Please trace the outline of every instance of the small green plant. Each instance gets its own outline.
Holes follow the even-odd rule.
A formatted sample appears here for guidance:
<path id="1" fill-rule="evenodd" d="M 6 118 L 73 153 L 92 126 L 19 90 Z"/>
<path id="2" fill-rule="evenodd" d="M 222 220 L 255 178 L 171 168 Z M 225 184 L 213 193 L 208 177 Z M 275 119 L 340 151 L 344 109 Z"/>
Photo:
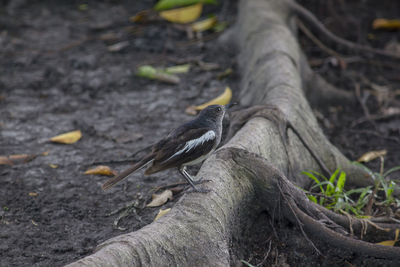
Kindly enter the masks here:
<path id="1" fill-rule="evenodd" d="M 374 181 L 374 186 L 373 195 L 371 198 L 371 202 L 370 207 L 375 202 L 379 203 L 379 205 L 383 206 L 387 209 L 393 204 L 400 208 L 400 200 L 394 197 L 393 194 L 394 190 L 399 187 L 394 181 L 386 179 L 389 175 L 395 172 L 400 171 L 400 166 L 394 167 L 384 172 L 384 159 L 385 158 L 381 157 L 380 172 L 374 172 L 361 163 L 355 162 L 353 163 L 366 171 L 370 175 Z"/>
<path id="2" fill-rule="evenodd" d="M 400 207 L 400 200 L 394 197 L 393 193 L 396 187 L 398 187 L 394 181 L 387 180 L 387 176 L 396 171 L 400 171 L 400 166 L 395 167 L 385 172 L 384 171 L 383 159 L 381 159 L 381 167 L 379 173 L 372 171 L 365 166 L 357 162 L 353 163 L 363 168 L 372 177 L 375 182 L 374 186 L 370 186 L 348 190 L 346 191 L 344 188 L 346 180 L 346 173 L 338 169 L 328 178 L 318 172 L 312 171 L 304 171 L 302 173 L 314 181 L 315 183 L 307 194 L 308 198 L 312 201 L 329 209 L 336 211 L 342 211 L 353 214 L 359 217 L 372 214 L 371 210 L 374 203 L 378 206 L 382 206 L 386 208 L 386 212 L 388 212 L 390 206 L 393 205 Z"/>
<path id="3" fill-rule="evenodd" d="M 344 190 L 344 186 L 346 181 L 346 173 L 338 169 L 328 178 L 317 172 L 313 171 L 307 172 L 308 171 L 301 172 L 304 174 L 315 182 L 315 184 L 307 195 L 310 200 L 329 209 L 336 211 L 342 210 L 348 213 L 351 212 L 355 215 L 359 216 L 363 214 L 362 210 L 368 201 L 368 196 L 371 192 L 371 186 L 368 187 L 355 189 L 347 191 Z M 358 198 L 356 201 L 350 196 L 358 194 Z M 313 193 L 313 192 L 315 188 L 319 188 L 319 193 Z"/>

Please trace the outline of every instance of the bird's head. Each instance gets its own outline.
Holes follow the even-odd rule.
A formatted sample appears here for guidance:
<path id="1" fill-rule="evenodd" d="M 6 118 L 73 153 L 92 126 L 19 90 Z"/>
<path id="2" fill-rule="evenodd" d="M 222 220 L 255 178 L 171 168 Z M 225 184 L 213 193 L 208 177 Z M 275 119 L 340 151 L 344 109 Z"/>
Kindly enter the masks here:
<path id="1" fill-rule="evenodd" d="M 223 117 L 225 113 L 225 107 L 221 105 L 210 105 L 204 109 L 199 113 L 199 117 L 216 120 L 218 121 L 218 119 Z"/>
<path id="2" fill-rule="evenodd" d="M 213 120 L 219 122 L 217 121 L 222 121 L 222 120 L 227 109 L 229 108 L 236 103 L 232 103 L 234 104 L 222 105 L 211 105 L 202 110 L 199 114 L 199 117 L 201 117 L 208 120 Z"/>

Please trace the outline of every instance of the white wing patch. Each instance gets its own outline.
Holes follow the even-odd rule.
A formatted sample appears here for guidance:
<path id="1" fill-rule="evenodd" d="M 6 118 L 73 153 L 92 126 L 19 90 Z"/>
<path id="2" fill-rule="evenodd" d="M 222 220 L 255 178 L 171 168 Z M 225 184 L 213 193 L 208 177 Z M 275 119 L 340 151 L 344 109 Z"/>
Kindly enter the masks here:
<path id="1" fill-rule="evenodd" d="M 211 131 L 208 131 L 197 139 L 189 140 L 191 141 L 186 142 L 185 146 L 170 157 L 166 160 L 164 161 L 167 161 L 172 158 L 176 156 L 185 152 L 187 152 L 193 149 L 207 141 L 215 139 L 216 136 L 214 131 L 213 130 L 209 130 Z"/>

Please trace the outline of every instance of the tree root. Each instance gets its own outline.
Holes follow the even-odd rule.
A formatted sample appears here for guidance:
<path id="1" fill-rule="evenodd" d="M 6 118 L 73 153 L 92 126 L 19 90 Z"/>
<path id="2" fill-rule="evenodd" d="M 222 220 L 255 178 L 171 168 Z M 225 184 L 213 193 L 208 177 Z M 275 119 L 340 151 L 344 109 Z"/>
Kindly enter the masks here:
<path id="1" fill-rule="evenodd" d="M 233 160 L 240 166 L 251 172 L 254 178 L 258 180 L 257 184 L 265 182 L 263 194 L 273 194 L 277 189 L 282 199 L 283 209 L 284 216 L 290 221 L 299 224 L 299 227 L 305 229 L 306 233 L 325 241 L 342 249 L 349 250 L 359 253 L 379 258 L 383 258 L 400 259 L 400 248 L 396 247 L 384 246 L 366 242 L 349 237 L 348 233 L 344 228 L 350 225 L 338 225 L 337 221 L 343 223 L 343 216 L 339 215 L 332 216 L 332 212 L 309 201 L 303 192 L 292 184 L 282 173 L 271 165 L 263 158 L 256 154 L 247 152 L 247 151 L 235 148 L 230 148 Z M 394 224 L 390 225 L 384 224 L 375 224 L 378 226 L 377 231 L 380 227 L 385 228 L 389 226 L 393 228 L 400 228 L 400 224 Z M 353 218 L 353 226 L 360 227 L 363 225 L 361 220 Z M 267 210 L 271 209 L 271 202 L 265 203 Z M 266 196 L 266 200 L 270 200 L 272 196 Z"/>
<path id="2" fill-rule="evenodd" d="M 285 1 L 295 14 L 299 16 L 302 19 L 308 22 L 310 26 L 316 30 L 328 40 L 337 44 L 341 49 L 345 49 L 349 52 L 362 54 L 364 56 L 376 55 L 382 59 L 400 60 L 400 56 L 394 53 L 391 53 L 383 50 L 377 49 L 372 48 L 368 46 L 357 44 L 339 37 L 331 32 L 309 11 L 299 4 L 292 0 L 285 0 Z"/>

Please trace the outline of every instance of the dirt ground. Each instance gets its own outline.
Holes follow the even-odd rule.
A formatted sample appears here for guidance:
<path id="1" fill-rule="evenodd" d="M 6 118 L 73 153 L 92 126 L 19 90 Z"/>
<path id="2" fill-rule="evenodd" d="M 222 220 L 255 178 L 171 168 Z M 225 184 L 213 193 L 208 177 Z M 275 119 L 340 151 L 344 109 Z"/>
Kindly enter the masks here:
<path id="1" fill-rule="evenodd" d="M 222 93 L 227 84 L 231 87 L 235 96 L 240 89 L 234 51 L 216 45 L 218 34 L 206 33 L 203 40 L 189 40 L 185 32 L 166 22 L 139 24 L 129 22 L 129 17 L 142 10 L 151 8 L 155 1 L 38 1 L 2 0 L 0 6 L 0 155 L 25 154 L 39 154 L 33 161 L 11 165 L 0 165 L 0 266 L 61 266 L 91 253 L 98 243 L 117 235 L 139 229 L 153 220 L 160 208 L 143 208 L 151 197 L 151 190 L 155 187 L 182 181 L 175 169 L 146 177 L 140 171 L 106 193 L 99 187 L 108 177 L 83 175 L 88 168 L 102 164 L 120 171 L 143 155 L 148 147 L 184 121 L 192 118 L 183 112 L 188 105 L 202 103 Z M 400 165 L 400 117 L 394 116 L 372 121 L 361 121 L 366 116 L 360 104 L 352 106 L 333 106 L 315 111 L 322 126 L 331 141 L 353 161 L 366 151 L 386 148 L 388 152 L 385 163 L 387 168 Z M 347 262 L 359 266 L 366 264 L 383 265 L 391 261 L 371 259 L 332 249 L 322 243 L 317 245 L 327 257 L 318 256 L 309 244 L 305 242 L 297 227 L 283 222 L 274 226 L 264 224 L 267 215 L 262 215 L 255 225 L 255 232 L 248 235 L 251 251 L 245 260 L 255 264 L 260 263 L 270 250 L 265 264 L 270 265 L 276 262 L 282 266 L 335 265 L 342 266 Z M 393 1 L 380 1 L 379 6 L 372 0 L 359 5 L 357 1 L 341 1 L 339 6 L 332 0 L 323 5 L 316 1 L 301 1 L 320 17 L 329 28 L 346 38 L 379 47 L 400 40 L 399 32 L 374 32 L 370 27 L 373 17 L 399 17 L 400 6 Z M 399 65 L 394 66 L 354 59 L 345 69 L 337 65 L 331 56 L 322 51 L 302 35 L 301 42 L 314 69 L 340 88 L 353 91 L 358 82 L 363 93 L 373 91 L 376 85 L 391 92 L 400 87 Z M 136 77 L 135 72 L 138 66 L 145 64 L 164 67 L 183 63 L 192 63 L 191 72 L 181 75 L 181 84 L 172 85 Z M 221 5 L 207 7 L 205 14 L 214 13 L 230 24 L 235 23 L 236 1 L 221 1 Z M 390 107 L 399 108 L 399 96 L 387 98 L 380 102 L 371 94 L 366 104 L 371 114 L 379 114 Z M 52 136 L 77 129 L 82 130 L 83 138 L 73 145 L 57 145 L 48 141 Z M 113 223 L 119 214 L 108 215 L 133 201 L 137 207 L 115 227 Z M 207 72 L 198 65 L 199 61 L 217 63 L 220 68 Z M 128 41 L 127 46 L 120 51 L 110 52 L 108 47 L 113 44 Z M 220 79 L 219 74 L 229 68 L 233 68 L 233 75 Z M 162 208 L 171 207 L 179 196 Z M 361 9 L 356 18 L 353 13 L 354 8 Z M 378 164 L 372 163 L 369 167 L 376 168 Z M 273 228 L 275 235 L 269 236 Z"/>

